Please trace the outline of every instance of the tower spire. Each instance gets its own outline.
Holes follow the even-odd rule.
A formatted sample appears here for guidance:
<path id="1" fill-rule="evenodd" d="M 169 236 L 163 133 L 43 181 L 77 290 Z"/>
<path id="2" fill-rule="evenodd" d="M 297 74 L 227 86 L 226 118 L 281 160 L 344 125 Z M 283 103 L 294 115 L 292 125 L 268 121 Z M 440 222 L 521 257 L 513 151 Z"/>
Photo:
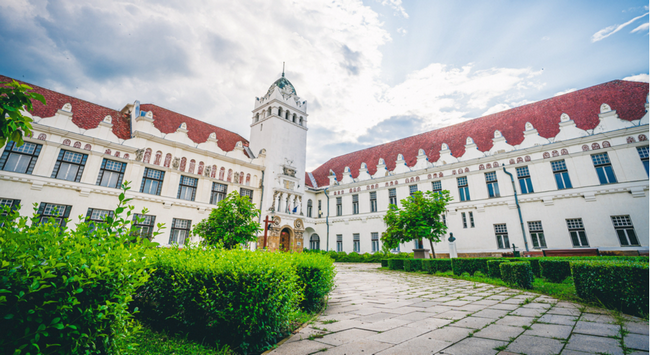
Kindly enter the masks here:
<path id="1" fill-rule="evenodd" d="M 285 62 L 283 62 L 283 66 L 282 77 L 286 76 L 285 75 Z"/>

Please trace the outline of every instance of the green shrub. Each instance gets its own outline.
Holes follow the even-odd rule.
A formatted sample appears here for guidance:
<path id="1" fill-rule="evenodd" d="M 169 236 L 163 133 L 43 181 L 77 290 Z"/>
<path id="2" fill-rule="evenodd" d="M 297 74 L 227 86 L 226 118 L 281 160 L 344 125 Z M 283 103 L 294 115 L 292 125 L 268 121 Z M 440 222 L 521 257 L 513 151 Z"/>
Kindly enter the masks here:
<path id="1" fill-rule="evenodd" d="M 422 259 L 422 270 L 432 274 L 436 272 L 444 272 L 452 270 L 452 263 L 451 259 Z"/>
<path id="2" fill-rule="evenodd" d="M 488 277 L 493 278 L 497 278 L 497 279 L 501 278 L 501 273 L 500 264 L 506 262 L 510 262 L 510 260 L 505 258 L 501 259 L 493 260 L 489 260 L 487 261 L 488 269 L 488 274 L 487 272 Z"/>
<path id="3" fill-rule="evenodd" d="M 502 280 L 512 286 L 527 289 L 533 289 L 533 281 L 534 279 L 530 263 L 523 261 L 517 261 L 515 262 L 504 262 L 499 265 L 501 272 L 501 276 Z"/>
<path id="4" fill-rule="evenodd" d="M 160 327 L 189 334 L 194 339 L 211 339 L 231 346 L 242 353 L 260 352 L 286 333 L 290 326 L 291 314 L 297 311 L 301 296 L 300 282 L 293 265 L 295 258 L 289 253 L 253 252 L 238 249 L 228 251 L 206 248 L 163 248 L 150 252 L 148 256 L 152 261 L 155 269 L 149 280 L 140 290 L 136 298 L 141 317 L 153 327 Z"/>
<path id="5" fill-rule="evenodd" d="M 303 297 L 300 303 L 300 308 L 308 312 L 321 310 L 326 305 L 326 297 L 333 288 L 335 272 L 332 259 L 326 256 L 317 254 L 292 254 L 293 258 L 293 263 L 298 279 L 298 284 L 303 293 Z"/>
<path id="6" fill-rule="evenodd" d="M 404 259 L 403 264 L 404 262 L 404 270 L 406 271 L 413 272 L 422 270 L 422 260 L 424 259 Z"/>
<path id="7" fill-rule="evenodd" d="M 37 214 L 30 220 L 26 217 L 21 217 L 15 212 L 0 216 L 0 346 L 0 354 L 95 354 L 118 353 L 133 347 L 127 342 L 134 329 L 134 322 L 127 308 L 137 288 L 146 282 L 149 276 L 147 272 L 148 261 L 145 257 L 146 248 L 157 244 L 131 236 L 132 230 L 132 207 L 125 206 L 129 200 L 122 193 L 119 197 L 120 203 L 114 214 L 104 222 L 95 224 L 79 223 L 74 231 L 61 226 L 52 219 L 46 223 L 40 224 Z"/>
<path id="8" fill-rule="evenodd" d="M 406 259 L 389 259 L 388 265 L 389 269 L 394 270 L 404 270 L 404 260 Z"/>
<path id="9" fill-rule="evenodd" d="M 541 269 L 539 263 L 539 261 L 543 259 L 542 257 L 533 257 L 529 258 L 525 258 L 531 265 L 531 269 L 533 273 L 534 276 L 540 278 L 541 276 Z"/>
<path id="10" fill-rule="evenodd" d="M 548 259 L 539 260 L 539 264 L 541 271 L 541 276 L 545 278 L 550 282 L 559 283 L 563 281 L 571 275 L 570 261 L 565 259 L 548 258 Z"/>
<path id="11" fill-rule="evenodd" d="M 388 263 L 389 259 L 382 259 L 381 262 L 381 267 L 388 267 Z"/>
<path id="12" fill-rule="evenodd" d="M 572 261 L 571 266 L 576 292 L 579 297 L 586 300 L 598 301 L 609 308 L 616 309 L 626 313 L 641 316 L 647 316 L 649 303 L 649 272 L 648 263 L 628 260 L 619 260 L 615 261 Z"/>
<path id="13" fill-rule="evenodd" d="M 452 268 L 454 275 L 462 275 L 465 271 L 472 275 L 477 271 L 480 271 L 487 276 L 488 272 L 487 260 L 493 260 L 496 258 L 452 258 Z"/>

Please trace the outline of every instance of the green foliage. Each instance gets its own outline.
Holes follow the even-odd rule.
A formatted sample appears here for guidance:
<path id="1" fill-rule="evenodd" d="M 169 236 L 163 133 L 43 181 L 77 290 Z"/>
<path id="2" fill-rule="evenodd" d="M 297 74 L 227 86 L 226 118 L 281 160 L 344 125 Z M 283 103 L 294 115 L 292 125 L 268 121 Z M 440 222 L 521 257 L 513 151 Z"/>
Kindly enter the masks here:
<path id="1" fill-rule="evenodd" d="M 493 278 L 501 278 L 501 270 L 499 266 L 501 263 L 506 262 L 510 262 L 510 260 L 506 258 L 499 258 L 501 259 L 489 260 L 487 261 L 488 271 L 487 276 Z"/>
<path id="2" fill-rule="evenodd" d="M 452 263 L 451 259 L 422 259 L 421 264 L 422 262 L 422 270 L 427 272 L 431 274 L 438 272 L 444 272 L 452 270 Z"/>
<path id="3" fill-rule="evenodd" d="M 424 259 L 404 259 L 403 264 L 404 270 L 407 271 L 411 272 L 420 271 L 422 270 L 422 260 Z"/>
<path id="4" fill-rule="evenodd" d="M 207 355 L 237 355 L 230 350 L 228 346 L 225 346 L 220 349 L 208 346 L 204 344 L 187 339 L 187 337 L 180 334 L 175 334 L 162 331 L 158 332 L 153 330 L 146 326 L 143 326 L 141 331 L 135 334 L 133 340 L 138 344 L 137 349 L 137 353 L 151 355 L 166 355 L 170 354 L 179 355 L 194 355 L 198 354 Z"/>
<path id="5" fill-rule="evenodd" d="M 574 261 L 570 263 L 577 295 L 584 300 L 598 301 L 608 308 L 616 309 L 626 313 L 647 317 L 648 313 L 649 297 L 649 281 L 650 277 L 648 263 L 630 260 L 615 260 L 611 261 Z"/>
<path id="6" fill-rule="evenodd" d="M 539 264 L 539 260 L 541 260 L 544 258 L 536 257 L 532 257 L 530 258 L 526 258 L 526 260 L 530 262 L 531 266 L 531 269 L 535 277 L 540 278 L 541 276 L 541 269 Z"/>
<path id="7" fill-rule="evenodd" d="M 494 258 L 452 258 L 452 268 L 454 275 L 461 275 L 465 272 L 467 272 L 471 275 L 478 271 L 486 275 L 488 274 L 488 268 L 487 261 L 496 259 Z"/>
<path id="8" fill-rule="evenodd" d="M 27 85 L 18 83 L 14 80 L 11 82 L 0 82 L 0 146 L 4 146 L 8 140 L 15 141 L 17 146 L 22 146 L 24 142 L 23 137 L 24 134 L 31 134 L 31 125 L 32 119 L 22 114 L 21 110 L 32 111 L 33 107 L 32 100 L 37 100 L 46 105 L 44 97 L 37 93 L 27 91 L 33 89 Z"/>
<path id="9" fill-rule="evenodd" d="M 541 276 L 547 279 L 548 281 L 558 283 L 564 281 L 567 277 L 571 276 L 571 271 L 570 264 L 569 260 L 551 258 L 539 260 L 539 264 L 541 271 Z"/>
<path id="10" fill-rule="evenodd" d="M 0 315 L 0 354 L 113 354 L 130 353 L 134 346 L 127 341 L 135 328 L 128 306 L 136 289 L 147 281 L 149 263 L 145 255 L 146 249 L 158 245 L 145 239 L 130 237 L 134 227 L 131 218 L 133 207 L 127 205 L 130 200 L 124 194 L 128 188 L 126 182 L 114 215 L 102 223 L 89 224 L 82 222 L 73 230 L 62 228 L 53 220 L 39 225 L 37 215 L 30 219 L 8 211 L 6 215 L 0 217 Z"/>
<path id="11" fill-rule="evenodd" d="M 142 316 L 150 325 L 187 333 L 194 339 L 213 339 L 222 344 L 233 346 L 237 351 L 252 352 L 260 351 L 275 343 L 279 337 L 284 336 L 290 328 L 291 316 L 297 310 L 302 297 L 301 283 L 293 265 L 306 265 L 306 275 L 311 276 L 309 262 L 302 259 L 294 259 L 293 255 L 286 253 L 254 252 L 243 250 L 227 250 L 205 247 L 174 247 L 155 250 L 148 253 L 155 269 L 149 280 L 139 291 L 136 300 Z M 315 289 L 313 301 L 320 290 L 320 283 Z M 303 279 L 302 285 L 311 282 Z"/>
<path id="12" fill-rule="evenodd" d="M 511 286 L 526 289 L 533 289 L 533 281 L 534 279 L 530 263 L 523 261 L 518 261 L 514 262 L 504 262 L 499 265 L 501 272 L 501 279 Z"/>
<path id="13" fill-rule="evenodd" d="M 389 259 L 388 264 L 389 269 L 392 270 L 404 270 L 404 260 L 406 259 Z"/>
<path id="14" fill-rule="evenodd" d="M 223 247 L 227 249 L 231 249 L 244 243 L 256 240 L 255 234 L 261 230 L 260 224 L 255 220 L 260 215 L 260 211 L 256 209 L 254 204 L 248 196 L 240 196 L 237 191 L 233 191 L 225 198 L 217 204 L 217 208 L 212 210 L 210 216 L 197 224 L 193 230 L 193 234 L 202 237 L 204 245 Z"/>
<path id="15" fill-rule="evenodd" d="M 381 267 L 388 267 L 388 263 L 389 259 L 381 259 Z"/>
<path id="16" fill-rule="evenodd" d="M 334 286 L 334 280 L 335 272 L 332 259 L 325 255 L 315 254 L 292 254 L 294 267 L 298 276 L 298 285 L 303 292 L 303 297 L 300 303 L 300 308 L 308 312 L 320 311 L 326 305 L 326 297 Z"/>
<path id="17" fill-rule="evenodd" d="M 386 248 L 392 249 L 396 248 L 399 244 L 415 240 L 421 240 L 426 239 L 432 242 L 440 242 L 441 238 L 447 232 L 447 227 L 442 221 L 442 214 L 445 213 L 447 203 L 452 199 L 447 190 L 445 190 L 440 193 L 435 193 L 431 191 L 422 192 L 418 191 L 408 198 L 402 200 L 402 209 L 398 209 L 396 205 L 390 205 L 389 209 L 384 217 L 384 222 L 387 227 L 386 231 L 382 233 L 381 241 Z M 433 249 L 431 254 L 435 255 Z"/>

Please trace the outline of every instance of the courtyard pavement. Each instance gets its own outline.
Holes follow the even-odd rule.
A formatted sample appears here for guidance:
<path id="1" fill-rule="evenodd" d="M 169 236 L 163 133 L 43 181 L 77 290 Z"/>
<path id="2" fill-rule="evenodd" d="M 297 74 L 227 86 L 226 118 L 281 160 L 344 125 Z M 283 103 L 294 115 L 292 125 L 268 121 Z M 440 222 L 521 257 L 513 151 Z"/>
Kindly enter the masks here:
<path id="1" fill-rule="evenodd" d="M 638 318 L 626 316 L 620 324 L 607 311 L 558 300 L 550 297 L 492 285 L 445 278 L 422 274 L 380 270 L 378 264 L 337 264 L 336 287 L 331 294 L 327 308 L 319 318 L 289 338 L 270 353 L 286 355 L 324 352 L 328 355 L 337 354 L 452 354 L 456 355 L 523 354 L 545 354 L 581 355 L 588 354 L 633 355 L 649 353 L 648 322 Z"/>

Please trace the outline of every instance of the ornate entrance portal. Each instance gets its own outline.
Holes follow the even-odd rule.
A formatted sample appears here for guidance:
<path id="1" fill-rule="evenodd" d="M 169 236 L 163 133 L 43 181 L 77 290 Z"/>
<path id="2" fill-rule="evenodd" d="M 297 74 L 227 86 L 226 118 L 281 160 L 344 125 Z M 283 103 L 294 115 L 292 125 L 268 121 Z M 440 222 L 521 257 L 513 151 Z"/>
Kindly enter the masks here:
<path id="1" fill-rule="evenodd" d="M 288 228 L 284 228 L 281 232 L 280 237 L 280 245 L 279 247 L 280 251 L 285 251 L 285 252 L 290 250 L 290 231 Z"/>
<path id="2" fill-rule="evenodd" d="M 300 218 L 293 219 L 293 227 L 289 224 L 283 223 L 280 216 L 276 215 L 271 217 L 273 221 L 268 228 L 268 238 L 267 249 L 273 251 L 296 252 L 302 252 L 304 247 L 303 242 L 304 224 Z M 261 246 L 264 244 L 263 236 L 260 236 L 258 240 L 258 245 Z"/>

